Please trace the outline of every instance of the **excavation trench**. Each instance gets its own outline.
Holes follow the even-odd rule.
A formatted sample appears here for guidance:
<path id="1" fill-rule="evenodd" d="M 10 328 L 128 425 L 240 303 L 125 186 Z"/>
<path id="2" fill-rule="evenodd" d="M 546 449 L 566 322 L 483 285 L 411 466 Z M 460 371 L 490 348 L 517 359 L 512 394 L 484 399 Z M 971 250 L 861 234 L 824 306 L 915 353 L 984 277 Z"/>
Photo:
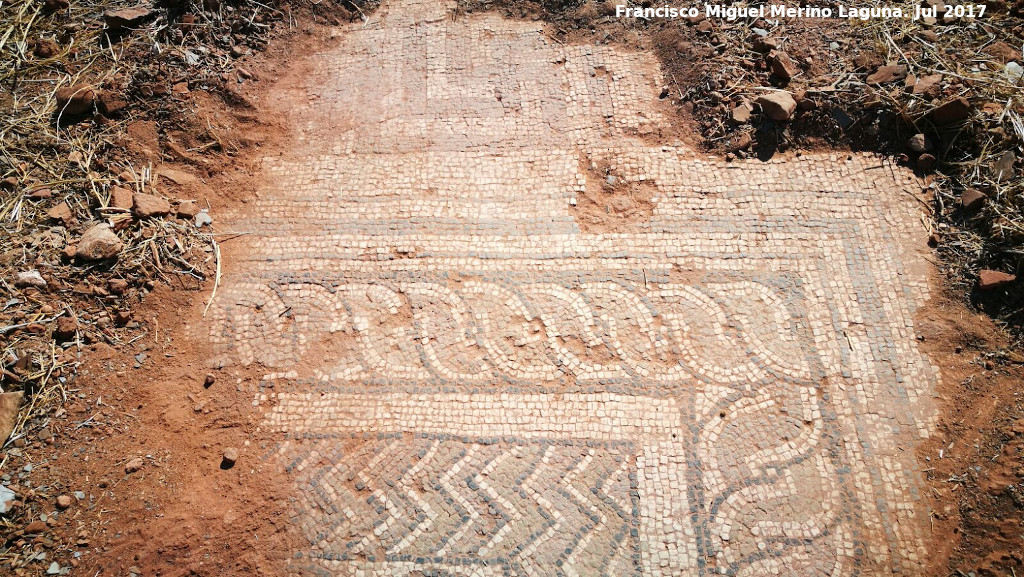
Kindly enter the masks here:
<path id="1" fill-rule="evenodd" d="M 197 308 L 180 332 L 219 381 L 235 383 L 239 427 L 222 441 L 242 447 L 229 498 L 200 503 L 213 512 L 196 533 L 224 531 L 225 516 L 244 516 L 246 531 L 257 534 L 263 517 L 274 518 L 273 543 L 261 552 L 263 571 L 345 575 L 766 575 L 919 574 L 930 532 L 914 448 L 933 428 L 932 392 L 939 375 L 915 341 L 914 314 L 928 299 L 930 267 L 918 251 L 923 221 L 904 193 L 919 190 L 917 179 L 870 156 L 819 154 L 727 163 L 654 135 L 671 133 L 673 118 L 658 98 L 663 82 L 655 57 L 602 45 L 564 45 L 548 40 L 537 23 L 509 21 L 491 13 L 452 19 L 449 1 L 391 0 L 365 22 L 339 27 L 335 44 L 290 66 L 259 106 L 290 129 L 260 161 L 255 199 L 218 216 L 218 227 L 249 233 L 222 246 L 223 275 L 208 315 Z"/>

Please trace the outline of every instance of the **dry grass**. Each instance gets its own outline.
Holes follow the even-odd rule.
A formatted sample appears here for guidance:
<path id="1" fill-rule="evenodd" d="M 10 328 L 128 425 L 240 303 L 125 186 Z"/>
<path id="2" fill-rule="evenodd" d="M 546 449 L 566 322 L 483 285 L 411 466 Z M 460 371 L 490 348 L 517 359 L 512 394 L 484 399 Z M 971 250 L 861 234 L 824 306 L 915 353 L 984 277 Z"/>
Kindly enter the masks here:
<path id="1" fill-rule="evenodd" d="M 154 112 L 155 106 L 142 107 L 116 119 L 94 115 L 72 119 L 57 109 L 56 93 L 60 88 L 85 83 L 122 95 L 133 79 L 154 63 L 137 55 L 151 53 L 166 22 L 161 14 L 116 43 L 105 43 L 99 17 L 104 10 L 134 4 L 126 1 L 78 2 L 49 14 L 43 1 L 0 2 L 0 124 L 0 178 L 6 181 L 0 200 L 0 391 L 24 390 L 26 397 L 13 434 L 5 442 L 0 471 L 9 470 L 12 459 L 22 459 L 23 450 L 17 448 L 50 422 L 66 401 L 84 347 L 91 343 L 126 344 L 147 330 L 143 323 L 119 322 L 118 318 L 137 304 L 152 282 L 180 282 L 171 277 L 185 276 L 195 285 L 202 280 L 209 265 L 212 238 L 187 222 L 169 219 L 136 221 L 128 212 L 110 208 L 110 186 L 120 184 L 151 193 L 150 167 L 123 150 L 125 124 Z M 98 263 L 77 262 L 63 254 L 89 224 L 103 220 L 115 227 L 124 247 L 116 259 Z M 0 568 L 20 574 L 33 564 L 40 549 L 29 540 L 14 537 L 31 508 L 23 506 L 18 515 L 0 520 Z M 48 282 L 44 289 L 14 287 L 16 273 L 37 269 Z M 53 334 L 57 319 L 75 318 L 78 329 L 72 338 L 58 342 Z M 48 209 L 65 202 L 73 217 L 63 222 L 48 218 Z M 113 295 L 107 285 L 111 279 L 125 280 L 129 289 Z"/>
<path id="2" fill-rule="evenodd" d="M 214 11 L 183 3 L 172 10 L 160 9 L 136 28 L 113 39 L 101 20 L 104 11 L 136 5 L 135 0 L 100 0 L 61 6 L 60 0 L 0 2 L 0 87 L 0 178 L 7 181 L 0 198 L 0 285 L 8 296 L 0 313 L 3 353 L 0 386 L 5 390 L 46 391 L 55 356 L 36 353 L 54 345 L 50 335 L 54 309 L 84 320 L 77 308 L 118 310 L 133 304 L 106 294 L 82 296 L 73 289 L 83 286 L 102 289 L 110 278 L 124 279 L 141 292 L 157 281 L 170 282 L 176 274 L 203 281 L 212 258 L 212 238 L 184 221 L 164 220 L 135 221 L 128 211 L 110 207 L 110 189 L 115 184 L 134 188 L 136 192 L 152 192 L 151 165 L 125 150 L 125 125 L 139 119 L 164 120 L 182 112 L 168 97 L 140 95 L 140 86 L 168 83 L 170 74 L 198 83 L 210 81 L 231 67 L 231 60 L 215 47 L 232 32 L 249 34 L 253 43 L 265 42 L 263 33 L 282 12 L 260 1 L 220 4 Z M 92 222 L 110 222 L 125 246 L 117 259 L 100 263 L 73 262 L 60 253 Z M 84 83 L 125 100 L 128 105 L 124 114 L 111 119 L 96 113 L 73 119 L 57 108 L 57 90 Z M 50 283 L 43 291 L 12 287 L 16 273 L 37 268 Z M 82 330 L 88 340 L 119 341 L 115 330 L 93 330 L 85 319 Z M 69 206 L 73 219 L 64 223 L 47 218 L 47 210 L 61 202 Z M 175 25 L 183 13 L 190 13 L 190 25 Z M 36 198 L 39 190 L 49 191 L 45 198 Z M 30 400 L 32 409 L 45 403 Z"/>
<path id="3" fill-rule="evenodd" d="M 194 25 L 183 30 L 172 21 L 180 15 L 161 8 L 135 30 L 110 40 L 101 23 L 103 11 L 135 5 L 135 0 L 101 0 L 74 3 L 51 12 L 41 0 L 0 1 L 0 122 L 0 251 L 0 391 L 23 391 L 27 394 L 13 434 L 4 443 L 0 472 L 31 461 L 36 431 L 51 424 L 72 392 L 75 372 L 87 346 L 98 342 L 121 348 L 145 336 L 148 327 L 129 315 L 156 282 L 197 289 L 214 268 L 213 235 L 187 221 L 172 218 L 137 220 L 127 210 L 111 207 L 111 187 L 118 184 L 140 192 L 156 193 L 152 162 L 133 152 L 125 137 L 126 125 L 140 119 L 162 121 L 182 116 L 183 104 L 163 95 L 141 95 L 139 86 L 158 83 L 170 73 L 200 82 L 216 77 L 230 66 L 230 60 L 206 46 L 215 38 L 228 38 L 230 30 L 248 31 L 270 26 L 256 21 L 256 16 L 275 10 L 258 2 L 222 6 L 215 11 L 194 10 Z M 26 504 L 16 514 L 0 519 L 0 570 L 21 574 L 40 565 L 35 559 L 40 547 L 15 533 L 30 517 L 34 508 Z M 93 113 L 73 119 L 58 109 L 57 90 L 82 83 L 113 94 L 128 102 L 124 114 L 103 116 L 98 106 Z M 102 220 L 113 227 L 124 246 L 117 258 L 101 262 L 79 262 L 64 254 L 88 226 Z M 38 270 L 48 284 L 42 289 L 13 286 L 18 272 Z M 69 338 L 56 339 L 55 324 L 72 317 L 78 330 Z M 71 219 L 55 222 L 46 211 L 63 202 L 70 208 Z M 57 544 L 51 544 L 47 563 L 55 556 Z M 236 23 L 241 17 L 253 19 L 251 26 Z"/>
<path id="4" fill-rule="evenodd" d="M 938 248 L 946 261 L 951 283 L 1006 326 L 1018 340 L 1024 338 L 1024 301 L 1019 290 L 987 295 L 973 292 L 978 268 L 991 268 L 1024 276 L 1024 181 L 1020 158 L 1024 145 L 1024 81 L 1011 75 L 1007 65 L 991 50 L 998 41 L 1016 49 L 1015 62 L 1023 64 L 1021 19 L 1009 16 L 1003 11 L 978 19 L 962 19 L 933 27 L 937 37 L 931 42 L 922 37 L 920 24 L 905 20 L 882 20 L 866 26 L 889 60 L 904 64 L 910 73 L 919 77 L 936 73 L 960 86 L 959 92 L 932 103 L 903 91 L 880 92 L 886 106 L 898 112 L 911 126 L 938 142 L 937 153 L 939 162 L 935 175 L 935 214 L 944 236 Z M 935 126 L 928 115 L 936 105 L 954 96 L 964 96 L 972 103 L 972 113 L 966 121 L 950 126 Z M 984 192 L 989 199 L 979 213 L 964 212 L 959 205 L 959 195 L 970 188 Z M 999 160 L 1012 159 L 1013 167 L 1008 174 L 997 170 Z M 913 4 L 902 4 L 906 10 L 913 10 Z"/>

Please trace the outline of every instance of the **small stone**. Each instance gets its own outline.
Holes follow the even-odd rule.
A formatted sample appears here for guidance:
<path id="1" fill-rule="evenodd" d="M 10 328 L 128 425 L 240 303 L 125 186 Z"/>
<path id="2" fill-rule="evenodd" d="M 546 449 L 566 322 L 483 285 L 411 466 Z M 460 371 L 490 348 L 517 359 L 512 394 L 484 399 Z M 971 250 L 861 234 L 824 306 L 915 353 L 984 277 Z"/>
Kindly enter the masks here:
<path id="1" fill-rule="evenodd" d="M 49 566 L 46 572 L 47 575 L 60 575 L 62 572 L 62 568 L 58 562 L 54 561 Z"/>
<path id="2" fill-rule="evenodd" d="M 933 155 L 928 153 L 924 153 L 919 156 L 917 162 L 917 167 L 919 170 L 926 171 L 932 169 L 935 165 L 938 159 Z"/>
<path id="3" fill-rule="evenodd" d="M 59 342 L 66 342 L 75 338 L 79 327 L 75 318 L 68 316 L 62 316 L 56 320 L 53 334 L 55 339 Z"/>
<path id="4" fill-rule="evenodd" d="M 170 211 L 170 204 L 165 198 L 149 194 L 139 193 L 134 195 L 133 213 L 140 218 L 146 218 L 167 215 Z"/>
<path id="5" fill-rule="evenodd" d="M 979 290 L 990 290 L 1002 287 L 1014 282 L 1017 279 L 1015 275 L 988 269 L 982 269 L 979 273 L 978 285 L 977 286 Z"/>
<path id="6" fill-rule="evenodd" d="M 5 486 L 0 485 L 0 514 L 6 514 L 11 511 L 17 496 L 12 490 Z"/>
<path id="7" fill-rule="evenodd" d="M 729 147 L 731 152 L 735 152 L 749 148 L 752 143 L 752 138 L 749 132 L 741 132 L 732 139 Z"/>
<path id="8" fill-rule="evenodd" d="M 244 57 L 248 52 L 247 47 L 236 45 L 231 47 L 231 53 L 233 57 L 238 58 Z"/>
<path id="9" fill-rule="evenodd" d="M 58 113 L 63 116 L 78 116 L 90 113 L 93 109 L 96 95 L 94 88 L 88 84 L 78 84 L 58 89 L 55 95 Z"/>
<path id="10" fill-rule="evenodd" d="M 108 288 L 111 293 L 116 295 L 120 295 L 124 294 L 127 290 L 128 286 L 128 280 L 115 278 L 108 281 Z"/>
<path id="11" fill-rule="evenodd" d="M 743 103 L 732 109 L 732 117 L 734 121 L 741 124 L 749 121 L 753 110 L 752 106 L 747 103 Z"/>
<path id="12" fill-rule="evenodd" d="M 931 99 L 937 98 L 940 94 L 941 90 L 940 85 L 943 78 L 941 74 L 934 74 L 932 75 L 927 75 L 918 79 L 913 85 L 912 94 L 922 96 Z"/>
<path id="13" fill-rule="evenodd" d="M 798 105 L 798 110 L 809 111 L 817 110 L 818 104 L 816 100 L 806 97 L 806 91 L 801 91 L 794 95 Z"/>
<path id="14" fill-rule="evenodd" d="M 993 164 L 991 169 L 993 177 L 998 181 L 1008 180 L 1014 177 L 1014 171 L 1015 155 L 1012 150 L 1007 150 L 997 158 Z"/>
<path id="15" fill-rule="evenodd" d="M 25 527 L 24 531 L 26 535 L 31 535 L 45 533 L 48 529 L 47 525 L 44 521 L 38 520 L 34 521 Z"/>
<path id="16" fill-rule="evenodd" d="M 21 288 L 25 288 L 29 287 L 41 289 L 45 288 L 48 285 L 41 275 L 38 270 L 34 269 L 17 273 L 15 280 L 15 286 Z"/>
<path id="17" fill-rule="evenodd" d="M 752 46 L 756 52 L 768 53 L 779 48 L 779 44 L 777 40 L 767 36 L 763 36 L 758 34 L 752 40 Z"/>
<path id="18" fill-rule="evenodd" d="M 61 495 L 56 498 L 56 505 L 58 509 L 63 510 L 67 509 L 74 503 L 71 497 L 67 495 Z"/>
<path id="19" fill-rule="evenodd" d="M 108 90 L 104 90 L 99 92 L 96 97 L 96 105 L 100 113 L 109 118 L 116 118 L 120 117 L 128 106 L 128 103 L 121 95 Z"/>
<path id="20" fill-rule="evenodd" d="M 907 143 L 907 147 L 914 152 L 921 153 L 932 149 L 932 144 L 928 138 L 923 133 L 918 133 L 910 138 Z"/>
<path id="21" fill-rule="evenodd" d="M 144 465 L 144 461 L 140 456 L 131 460 L 126 464 L 124 469 L 126 474 L 131 474 L 136 472 L 142 469 Z"/>
<path id="22" fill-rule="evenodd" d="M 223 452 L 221 465 L 221 469 L 228 469 L 232 468 L 235 464 L 238 458 L 238 453 L 237 449 L 233 448 L 226 448 Z"/>
<path id="23" fill-rule="evenodd" d="M 136 26 L 141 23 L 153 13 L 153 10 L 144 6 L 137 6 L 118 10 L 113 10 L 105 12 L 103 16 L 107 28 L 114 30 Z"/>
<path id="24" fill-rule="evenodd" d="M 969 117 L 971 109 L 969 103 L 966 98 L 960 97 L 942 104 L 931 112 L 933 122 L 938 125 L 945 125 L 950 124 L 964 120 Z"/>
<path id="25" fill-rule="evenodd" d="M 69 0 L 44 0 L 43 4 L 45 13 L 48 14 L 68 9 L 70 5 Z"/>
<path id="26" fill-rule="evenodd" d="M 970 210 L 981 208 L 984 204 L 987 198 L 985 194 L 975 189 L 968 189 L 961 194 L 960 199 L 961 206 L 965 209 Z"/>
<path id="27" fill-rule="evenodd" d="M 119 254 L 123 245 L 117 236 L 106 223 L 99 223 L 88 229 L 80 239 L 75 254 L 79 258 L 87 260 L 102 260 L 115 257 Z"/>
<path id="28" fill-rule="evenodd" d="M 201 209 L 197 215 L 195 216 L 194 223 L 197 228 L 200 228 L 205 225 L 211 225 L 213 222 L 213 220 L 208 213 L 207 209 Z"/>
<path id="29" fill-rule="evenodd" d="M 1020 48 L 1016 48 L 1002 41 L 997 41 L 984 48 L 983 52 L 993 57 L 1003 64 L 1016 60 L 1020 60 L 1023 56 Z"/>
<path id="30" fill-rule="evenodd" d="M 214 384 L 215 382 L 215 376 L 211 373 L 207 373 L 204 379 L 204 388 L 208 388 Z"/>
<path id="31" fill-rule="evenodd" d="M 776 121 L 785 121 L 791 118 L 797 107 L 797 103 L 790 92 L 780 91 L 775 91 L 759 96 L 756 101 L 760 106 L 763 112 Z"/>
<path id="32" fill-rule="evenodd" d="M 110 206 L 116 208 L 126 210 L 132 210 L 134 203 L 134 193 L 130 190 L 126 188 L 118 186 L 113 186 L 110 190 Z"/>
<path id="33" fill-rule="evenodd" d="M 60 53 L 60 47 L 57 42 L 52 39 L 45 39 L 41 38 L 35 42 L 35 46 L 33 49 L 33 54 L 36 58 L 43 59 L 48 59 L 53 57 Z"/>
<path id="34" fill-rule="evenodd" d="M 16 426 L 21 406 L 24 399 L 24 393 L 20 391 L 12 392 L 0 393 L 0 445 L 6 442 Z"/>
<path id="35" fill-rule="evenodd" d="M 157 168 L 156 172 L 158 176 L 179 185 L 193 185 L 200 182 L 196 176 L 186 171 L 177 169 L 167 166 L 161 166 Z"/>
<path id="36" fill-rule="evenodd" d="M 1016 62 L 1008 62 L 1005 66 L 1004 72 L 1008 81 L 1012 84 L 1017 84 L 1024 76 L 1024 68 Z"/>
<path id="37" fill-rule="evenodd" d="M 907 70 L 905 66 L 901 65 L 885 65 L 877 68 L 875 72 L 867 77 L 867 84 L 881 84 L 891 82 L 905 78 L 907 74 Z"/>
<path id="38" fill-rule="evenodd" d="M 48 209 L 47 216 L 52 220 L 56 220 L 61 221 L 66 224 L 73 220 L 73 215 L 70 208 L 66 202 L 61 202 Z"/>
<path id="39" fill-rule="evenodd" d="M 769 58 L 771 70 L 774 75 L 784 80 L 791 80 L 800 70 L 787 53 L 783 51 L 777 51 L 769 54 Z"/>
<path id="40" fill-rule="evenodd" d="M 200 209 L 198 201 L 194 200 L 180 200 L 177 204 L 176 213 L 179 218 L 192 219 L 199 213 Z"/>
<path id="41" fill-rule="evenodd" d="M 238 66 L 236 70 L 239 76 L 245 79 L 249 79 L 253 77 L 253 75 L 248 69 Z"/>

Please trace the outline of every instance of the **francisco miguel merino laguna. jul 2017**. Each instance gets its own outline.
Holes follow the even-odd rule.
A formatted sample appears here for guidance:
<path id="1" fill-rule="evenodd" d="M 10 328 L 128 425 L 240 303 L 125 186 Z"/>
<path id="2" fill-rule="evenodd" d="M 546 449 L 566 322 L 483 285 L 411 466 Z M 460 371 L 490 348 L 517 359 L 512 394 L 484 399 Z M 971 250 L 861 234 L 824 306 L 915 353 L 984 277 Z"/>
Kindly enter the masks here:
<path id="1" fill-rule="evenodd" d="M 625 18 L 695 18 L 701 16 L 732 21 L 749 18 L 832 18 L 852 20 L 891 19 L 901 19 L 908 18 L 915 21 L 925 18 L 961 17 L 976 18 L 984 15 L 986 8 L 985 4 L 946 5 L 940 9 L 936 6 L 915 6 L 912 12 L 897 6 L 852 7 L 839 4 L 835 7 L 823 6 L 791 6 L 783 4 L 758 5 L 726 4 L 709 4 L 685 6 L 632 7 L 620 4 L 616 6 L 616 17 Z"/>

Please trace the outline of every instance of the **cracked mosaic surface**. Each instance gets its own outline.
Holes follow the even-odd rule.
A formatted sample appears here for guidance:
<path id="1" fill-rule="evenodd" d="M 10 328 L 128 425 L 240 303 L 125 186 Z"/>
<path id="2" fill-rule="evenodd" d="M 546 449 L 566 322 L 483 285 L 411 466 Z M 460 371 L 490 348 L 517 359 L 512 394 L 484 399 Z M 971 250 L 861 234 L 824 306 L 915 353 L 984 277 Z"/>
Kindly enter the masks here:
<path id="1" fill-rule="evenodd" d="M 912 312 L 926 300 L 928 267 L 909 247 L 922 236 L 919 216 L 903 195 L 916 181 L 867 155 L 811 155 L 767 163 L 706 160 L 679 143 L 655 142 L 652 136 L 672 121 L 658 112 L 659 72 L 653 57 L 600 46 L 565 46 L 548 41 L 536 23 L 510 22 L 493 15 L 453 18 L 447 1 L 391 0 L 369 22 L 345 30 L 338 45 L 316 56 L 308 83 L 294 99 L 295 149 L 264 161 L 266 185 L 254 210 L 234 218 L 248 257 L 228 270 L 208 322 L 216 363 L 261 364 L 268 371 L 253 401 L 266 415 L 260 431 L 295 485 L 295 523 L 309 543 L 285 561 L 296 571 L 325 575 L 837 575 L 915 573 L 923 564 L 927 527 L 912 448 L 931 428 L 929 393 L 938 374 L 916 348 Z M 651 187 L 653 211 L 602 231 L 582 230 L 577 209 L 597 166 L 625 183 Z"/>

